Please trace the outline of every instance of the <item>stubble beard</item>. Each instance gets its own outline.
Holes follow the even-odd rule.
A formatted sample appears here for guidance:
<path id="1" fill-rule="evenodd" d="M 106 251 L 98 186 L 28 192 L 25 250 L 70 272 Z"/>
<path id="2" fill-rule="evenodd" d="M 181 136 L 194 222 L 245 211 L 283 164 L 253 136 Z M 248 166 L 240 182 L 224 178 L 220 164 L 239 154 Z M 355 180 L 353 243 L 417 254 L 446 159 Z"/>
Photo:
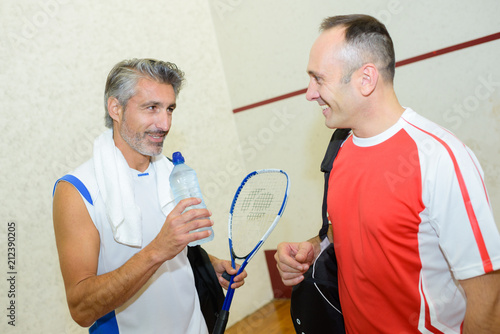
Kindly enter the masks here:
<path id="1" fill-rule="evenodd" d="M 135 132 L 131 130 L 128 126 L 126 120 L 120 130 L 120 134 L 123 139 L 131 148 L 143 155 L 148 156 L 155 156 L 161 154 L 163 150 L 163 145 L 166 134 L 166 132 L 162 131 L 148 131 L 141 133 Z M 148 141 L 147 136 L 150 135 L 163 135 L 163 140 L 157 143 Z"/>

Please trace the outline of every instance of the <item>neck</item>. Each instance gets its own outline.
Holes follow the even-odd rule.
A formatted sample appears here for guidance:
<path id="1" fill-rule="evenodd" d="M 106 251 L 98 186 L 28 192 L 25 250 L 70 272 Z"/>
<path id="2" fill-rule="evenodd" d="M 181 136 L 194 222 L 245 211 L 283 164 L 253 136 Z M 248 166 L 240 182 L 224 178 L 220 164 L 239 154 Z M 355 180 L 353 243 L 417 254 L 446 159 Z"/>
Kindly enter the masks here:
<path id="1" fill-rule="evenodd" d="M 391 127 L 398 122 L 405 109 L 400 104 L 391 85 L 390 89 L 373 94 L 374 95 L 369 97 L 365 106 L 359 115 L 359 122 L 356 123 L 360 126 L 352 128 L 354 135 L 361 138 L 367 138 L 375 136 L 383 132 Z"/>

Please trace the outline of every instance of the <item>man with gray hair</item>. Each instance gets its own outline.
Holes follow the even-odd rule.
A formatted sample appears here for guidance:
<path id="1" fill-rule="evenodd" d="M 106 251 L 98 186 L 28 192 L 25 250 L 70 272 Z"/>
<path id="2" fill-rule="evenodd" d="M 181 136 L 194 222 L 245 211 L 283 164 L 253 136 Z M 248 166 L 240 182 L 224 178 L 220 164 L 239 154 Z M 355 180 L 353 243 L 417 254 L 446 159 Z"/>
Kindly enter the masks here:
<path id="1" fill-rule="evenodd" d="M 199 198 L 186 199 L 175 205 L 168 179 L 174 165 L 162 153 L 164 139 L 169 132 L 178 94 L 185 78 L 175 64 L 151 59 L 133 59 L 120 62 L 110 72 L 105 87 L 105 120 L 108 130 L 96 139 L 92 158 L 71 173 L 58 180 L 54 189 L 53 216 L 55 233 L 61 269 L 65 285 L 68 306 L 73 319 L 82 326 L 92 326 L 89 333 L 208 333 L 195 286 L 195 280 L 187 255 L 187 244 L 208 237 L 211 231 L 192 231 L 213 225 L 208 209 L 194 209 L 184 212 L 186 208 L 201 203 Z M 236 274 L 230 262 L 208 256 L 221 286 L 228 288 L 228 282 L 222 278 L 222 273 Z M 246 272 L 235 277 L 234 289 L 243 285 Z"/>
<path id="2" fill-rule="evenodd" d="M 480 165 L 472 152 L 451 133 L 399 103 L 393 87 L 395 60 L 392 41 L 384 25 L 372 17 L 364 15 L 347 15 L 326 18 L 321 26 L 321 34 L 312 46 L 307 71 L 310 77 L 306 98 L 321 105 L 327 128 L 352 129 L 351 135 L 344 141 L 332 165 L 328 185 L 327 209 L 331 232 L 325 243 L 333 242 L 338 266 L 339 295 L 347 333 L 500 333 L 500 235 L 494 220 Z M 304 274 L 325 245 L 318 237 L 304 243 L 280 243 L 276 257 L 281 276 L 286 285 L 296 285 L 304 279 Z"/>

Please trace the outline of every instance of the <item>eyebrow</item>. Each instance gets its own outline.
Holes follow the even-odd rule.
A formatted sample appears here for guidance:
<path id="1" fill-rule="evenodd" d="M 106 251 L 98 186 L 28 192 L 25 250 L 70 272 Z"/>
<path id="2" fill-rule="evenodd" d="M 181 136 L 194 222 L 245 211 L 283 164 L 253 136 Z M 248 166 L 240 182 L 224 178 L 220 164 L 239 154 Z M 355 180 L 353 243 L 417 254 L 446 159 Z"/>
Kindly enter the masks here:
<path id="1" fill-rule="evenodd" d="M 307 73 L 311 76 L 315 77 L 316 78 L 322 78 L 322 75 L 312 70 L 307 70 Z"/>
<path id="2" fill-rule="evenodd" d="M 158 101 L 146 101 L 145 103 L 141 104 L 141 107 L 145 107 L 153 105 L 156 106 L 163 106 L 163 103 L 162 103 Z M 176 103 L 173 103 L 169 105 L 168 108 L 172 108 L 175 109 L 176 107 Z"/>

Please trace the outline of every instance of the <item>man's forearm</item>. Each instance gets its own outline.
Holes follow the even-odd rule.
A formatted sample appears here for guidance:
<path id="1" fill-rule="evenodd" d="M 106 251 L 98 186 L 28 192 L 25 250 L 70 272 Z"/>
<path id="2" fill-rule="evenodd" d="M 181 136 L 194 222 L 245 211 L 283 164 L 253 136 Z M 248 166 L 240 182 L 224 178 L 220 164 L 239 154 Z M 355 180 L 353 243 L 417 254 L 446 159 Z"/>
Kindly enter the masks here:
<path id="1" fill-rule="evenodd" d="M 465 315 L 463 330 L 463 334 L 500 333 L 500 270 L 498 270 L 484 275 L 465 280 L 459 281 L 465 292 L 467 300 L 467 307 Z"/>
<path id="2" fill-rule="evenodd" d="M 156 261 L 149 251 L 145 249 L 132 257 L 121 267 L 111 272 L 97 276 L 90 276 L 67 290 L 67 297 L 70 311 L 73 318 L 80 325 L 86 327 L 92 325 L 95 321 L 123 304 L 133 296 L 149 279 L 156 271 L 160 267 L 161 263 Z"/>
<path id="3" fill-rule="evenodd" d="M 491 307 L 485 311 L 481 311 L 481 314 L 477 314 L 476 312 L 468 312 L 464 320 L 463 334 L 479 334 L 500 333 L 500 321 L 499 317 L 500 313 L 500 306 L 495 307 Z"/>

